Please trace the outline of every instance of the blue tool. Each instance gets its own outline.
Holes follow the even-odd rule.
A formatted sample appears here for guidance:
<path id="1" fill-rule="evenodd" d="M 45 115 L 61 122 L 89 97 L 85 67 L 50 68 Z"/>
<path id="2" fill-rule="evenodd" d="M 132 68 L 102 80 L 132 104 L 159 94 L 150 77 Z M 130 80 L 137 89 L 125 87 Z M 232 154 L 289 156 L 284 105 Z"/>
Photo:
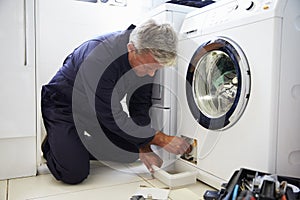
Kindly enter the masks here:
<path id="1" fill-rule="evenodd" d="M 236 184 L 233 190 L 232 200 L 236 200 L 238 193 L 239 186 L 240 185 Z"/>

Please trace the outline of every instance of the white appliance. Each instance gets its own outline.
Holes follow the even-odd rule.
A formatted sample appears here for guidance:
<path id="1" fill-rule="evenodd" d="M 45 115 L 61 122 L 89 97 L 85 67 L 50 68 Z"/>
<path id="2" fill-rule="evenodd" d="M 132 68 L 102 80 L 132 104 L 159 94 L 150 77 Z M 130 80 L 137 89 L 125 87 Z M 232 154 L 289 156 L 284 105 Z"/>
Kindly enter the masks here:
<path id="1" fill-rule="evenodd" d="M 35 44 L 34 35 L 34 5 L 33 1 L 15 0 L 5 0 L 0 2 L 0 23 L 1 27 L 0 34 L 1 45 L 0 49 L 1 63 L 0 85 L 1 97 L 0 111 L 1 109 L 0 119 L 0 180 L 4 179 L 17 177 L 25 175 L 34 175 L 36 172 L 36 122 L 35 75 L 36 71 L 35 64 L 35 53 L 34 48 Z"/>
<path id="2" fill-rule="evenodd" d="M 175 135 L 176 131 L 176 99 L 177 75 L 176 71 L 174 67 L 166 67 L 157 72 L 154 82 L 152 98 L 153 105 L 151 109 L 152 126 L 156 129 L 170 135 Z M 155 8 L 146 14 L 146 15 L 141 22 L 143 22 L 149 19 L 152 19 L 160 23 L 169 23 L 174 29 L 178 34 L 186 14 L 197 9 L 198 8 L 168 3 L 164 3 Z M 151 148 L 160 155 L 166 165 L 176 157 L 160 148 L 154 147 Z"/>
<path id="3" fill-rule="evenodd" d="M 223 0 L 205 7 L 200 10 L 189 13 L 184 20 L 180 33 L 178 68 L 177 134 L 189 137 L 195 147 L 193 152 L 187 157 L 180 160 L 198 169 L 198 178 L 214 187 L 219 188 L 222 182 L 228 181 L 234 171 L 242 167 L 277 174 L 296 177 L 300 178 L 300 71 L 298 58 L 300 49 L 300 0 Z"/>

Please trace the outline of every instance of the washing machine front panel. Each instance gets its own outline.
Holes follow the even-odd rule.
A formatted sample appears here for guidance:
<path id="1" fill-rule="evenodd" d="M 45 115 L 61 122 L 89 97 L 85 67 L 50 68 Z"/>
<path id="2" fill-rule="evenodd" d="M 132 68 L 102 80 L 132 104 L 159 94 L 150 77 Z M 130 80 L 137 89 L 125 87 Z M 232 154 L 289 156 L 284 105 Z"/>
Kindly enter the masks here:
<path id="1" fill-rule="evenodd" d="M 228 128 L 234 124 L 240 117 L 243 112 L 248 101 L 250 86 L 250 76 L 248 64 L 243 52 L 234 42 L 227 38 L 221 37 L 217 37 L 204 42 L 195 52 L 191 60 L 188 68 L 186 77 L 187 81 L 186 88 L 186 95 L 190 110 L 198 123 L 205 128 L 213 130 L 220 130 Z"/>
<path id="2" fill-rule="evenodd" d="M 295 122 L 299 120 L 299 81 L 297 63 L 299 62 L 296 55 L 299 50 L 299 9 L 300 2 L 296 0 L 284 1 L 255 1 L 255 5 L 251 10 L 246 10 L 241 6 L 232 6 L 233 9 L 227 9 L 231 5 L 225 1 L 222 5 L 216 3 L 214 9 L 207 8 L 198 13 L 191 13 L 183 23 L 179 45 L 179 52 L 181 57 L 178 61 L 178 68 L 179 76 L 187 76 L 188 68 L 194 54 L 200 45 L 215 37 L 222 36 L 235 42 L 243 51 L 247 59 L 251 73 L 251 93 L 244 111 L 234 125 L 221 131 L 208 129 L 199 124 L 190 110 L 186 95 L 186 80 L 178 79 L 178 107 L 182 107 L 181 113 L 184 120 L 179 124 L 178 129 L 183 135 L 195 138 L 197 142 L 197 162 L 195 166 L 199 173 L 197 178 L 217 188 L 224 182 L 228 181 L 233 171 L 242 167 L 250 168 L 255 170 L 282 174 L 286 176 L 300 177 L 299 170 L 299 123 Z M 286 13 L 282 16 L 279 11 Z M 194 90 L 191 86 L 191 95 Z M 197 61 L 194 68 L 196 72 Z M 238 4 L 243 2 L 238 0 Z M 232 0 L 232 5 L 236 4 Z M 220 10 L 216 9 L 218 5 Z M 211 180 L 217 180 L 217 183 Z M 218 13 L 223 13 L 223 16 Z"/>
<path id="3" fill-rule="evenodd" d="M 181 111 L 187 120 L 183 121 L 182 126 L 177 129 L 185 135 L 194 138 L 198 141 L 197 156 L 198 160 L 196 166 L 201 174 L 198 178 L 204 180 L 203 176 L 210 175 L 222 180 L 220 183 L 229 179 L 233 171 L 242 167 L 246 167 L 271 173 L 275 173 L 277 122 L 278 94 L 279 81 L 279 72 L 280 50 L 276 41 L 280 40 L 280 31 L 274 32 L 272 28 L 276 25 L 281 25 L 279 18 L 262 21 L 248 25 L 230 28 L 222 31 L 181 40 L 179 44 L 180 55 L 184 56 L 188 59 L 179 59 L 178 71 L 186 77 L 190 61 L 191 61 L 194 54 L 201 44 L 205 44 L 213 38 L 221 36 L 226 39 L 230 39 L 231 44 L 235 45 L 238 44 L 240 50 L 243 50 L 251 72 L 251 83 L 250 96 L 246 105 L 243 112 L 232 127 L 219 130 L 213 130 L 205 128 L 196 121 L 189 108 L 186 95 L 186 80 L 179 80 L 178 92 L 178 96 L 182 104 L 188 104 L 180 106 L 188 109 Z M 241 76 L 248 76 L 246 70 L 240 67 L 241 72 Z M 264 30 L 264 35 L 259 32 L 250 32 L 255 29 Z M 263 41 L 263 45 L 258 45 L 258 41 Z M 190 134 L 193 129 L 197 133 Z M 247 66 L 244 64 L 239 64 L 239 66 Z M 216 187 L 216 184 L 209 183 Z M 242 82 L 241 85 L 247 85 Z M 240 80 L 248 80 L 242 78 Z M 249 90 L 246 87 L 245 91 Z"/>
<path id="4" fill-rule="evenodd" d="M 183 41 L 179 41 L 178 57 L 177 62 L 177 80 L 178 80 L 176 96 L 177 96 L 177 135 L 183 135 L 192 138 L 196 138 L 199 133 L 198 129 L 201 127 L 195 119 L 191 113 L 187 100 L 186 95 L 186 86 L 187 82 L 186 78 L 188 66 L 193 54 L 189 52 L 195 52 L 199 46 L 199 42 L 191 40 L 185 40 Z M 190 51 L 186 51 L 187 48 Z"/>

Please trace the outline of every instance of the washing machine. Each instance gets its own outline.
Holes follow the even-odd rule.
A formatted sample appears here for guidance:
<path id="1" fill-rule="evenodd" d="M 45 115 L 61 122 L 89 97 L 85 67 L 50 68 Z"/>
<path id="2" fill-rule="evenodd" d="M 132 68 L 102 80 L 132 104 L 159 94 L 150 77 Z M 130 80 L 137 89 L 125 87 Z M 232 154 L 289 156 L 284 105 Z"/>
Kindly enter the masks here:
<path id="1" fill-rule="evenodd" d="M 177 134 L 182 136 L 189 140 L 194 147 L 193 151 L 188 155 L 183 156 L 179 161 L 187 163 L 198 171 L 197 178 L 216 188 L 220 188 L 221 184 L 228 181 L 234 171 L 242 167 L 267 172 L 300 178 L 300 69 L 298 60 L 300 49 L 300 0 L 221 0 L 200 10 L 187 14 L 180 31 L 178 63 L 177 118 Z"/>

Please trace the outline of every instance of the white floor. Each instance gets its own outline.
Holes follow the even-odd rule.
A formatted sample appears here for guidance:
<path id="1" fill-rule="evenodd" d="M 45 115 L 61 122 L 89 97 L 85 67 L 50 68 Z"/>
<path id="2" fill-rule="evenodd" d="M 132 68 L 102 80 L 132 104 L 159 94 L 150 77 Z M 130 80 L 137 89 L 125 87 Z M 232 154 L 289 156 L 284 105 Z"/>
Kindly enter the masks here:
<path id="1" fill-rule="evenodd" d="M 0 200 L 85 200 L 97 200 L 101 199 L 118 200 L 127 200 L 139 190 L 146 188 L 161 188 L 166 189 L 166 185 L 165 185 L 147 173 L 139 172 L 136 169 L 135 173 L 131 172 L 133 165 L 129 170 L 128 166 L 109 167 L 98 162 L 93 162 L 91 171 L 89 177 L 82 183 L 78 185 L 67 185 L 55 180 L 51 174 L 43 174 L 32 177 L 29 177 L 14 179 L 0 181 Z M 171 189 L 169 191 L 169 200 L 183 200 L 181 199 L 196 200 L 203 199 L 203 195 L 205 191 L 212 188 L 198 181 L 197 183 L 179 188 Z"/>

